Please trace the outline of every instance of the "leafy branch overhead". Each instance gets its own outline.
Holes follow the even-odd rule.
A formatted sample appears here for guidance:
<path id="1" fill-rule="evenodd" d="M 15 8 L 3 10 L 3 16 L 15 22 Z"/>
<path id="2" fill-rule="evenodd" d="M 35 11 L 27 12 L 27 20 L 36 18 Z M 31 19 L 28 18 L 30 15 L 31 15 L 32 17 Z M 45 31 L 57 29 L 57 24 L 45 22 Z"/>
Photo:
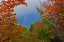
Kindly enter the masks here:
<path id="1" fill-rule="evenodd" d="M 2 35 L 2 37 L 0 37 L 1 39 L 1 42 L 5 42 L 3 41 L 2 40 L 7 40 L 5 39 L 9 40 L 7 39 L 12 39 L 12 32 L 17 32 L 17 28 L 16 30 L 11 30 L 13 29 L 13 25 L 16 24 L 17 24 L 16 13 L 13 14 L 14 10 L 14 7 L 19 5 L 22 4 L 27 6 L 27 2 L 26 4 L 25 0 L 9 0 L 5 1 L 7 0 L 2 0 L 2 2 L 0 4 L 0 35 Z M 20 28 L 20 30 L 21 30 L 21 29 Z M 14 33 L 14 35 L 15 35 L 15 34 Z"/>
<path id="2" fill-rule="evenodd" d="M 40 12 L 42 20 L 44 23 L 47 23 L 49 19 L 49 22 L 54 25 L 54 30 L 55 30 L 57 35 L 61 38 L 64 39 L 64 0 L 46 0 L 49 2 L 43 2 L 45 3 L 40 2 L 40 8 L 36 7 L 37 11 Z M 46 17 L 47 21 L 44 21 Z"/>

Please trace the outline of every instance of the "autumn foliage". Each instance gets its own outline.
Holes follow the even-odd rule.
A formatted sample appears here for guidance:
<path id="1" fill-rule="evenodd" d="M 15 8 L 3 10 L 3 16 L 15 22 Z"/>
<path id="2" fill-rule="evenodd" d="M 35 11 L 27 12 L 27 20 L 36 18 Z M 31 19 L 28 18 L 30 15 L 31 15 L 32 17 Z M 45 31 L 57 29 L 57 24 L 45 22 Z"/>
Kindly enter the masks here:
<path id="1" fill-rule="evenodd" d="M 43 21 L 45 20 L 43 20 L 45 16 L 47 18 L 52 22 L 50 23 L 54 25 L 54 30 L 55 28 L 56 33 L 60 38 L 64 39 L 64 0 L 46 0 L 49 2 L 43 2 L 45 3 L 40 2 L 40 6 L 42 7 L 39 8 L 37 7 L 35 8 L 39 11 L 37 12 L 40 12 L 42 20 Z"/>
<path id="2" fill-rule="evenodd" d="M 20 4 L 28 6 L 27 5 L 25 1 L 26 0 L 2 0 L 2 2 L 0 4 L 0 42 L 25 42 L 23 41 L 28 42 L 52 42 L 50 39 L 54 40 L 56 36 L 57 37 L 60 38 L 60 42 L 62 40 L 63 42 L 64 38 L 64 0 L 46 0 L 49 2 L 43 2 L 45 3 L 40 2 L 40 8 L 36 7 L 37 11 L 39 12 L 41 16 L 40 15 L 41 18 L 42 19 L 35 22 L 31 25 L 30 29 L 28 29 L 19 25 L 17 25 L 16 13 L 14 13 L 14 7 L 20 5 Z"/>
<path id="3" fill-rule="evenodd" d="M 16 13 L 13 14 L 14 10 L 14 7 L 19 5 L 22 4 L 27 6 L 26 2 L 24 1 L 26 0 L 2 0 L 2 2 L 0 4 L 0 37 L 1 35 L 0 40 L 3 42 L 5 42 L 2 40 L 5 40 L 12 39 L 11 35 L 12 37 L 12 33 L 16 33 L 18 30 L 17 29 L 12 31 L 14 23 L 15 24 L 17 24 Z M 20 28 L 19 31 L 22 29 L 19 27 Z"/>

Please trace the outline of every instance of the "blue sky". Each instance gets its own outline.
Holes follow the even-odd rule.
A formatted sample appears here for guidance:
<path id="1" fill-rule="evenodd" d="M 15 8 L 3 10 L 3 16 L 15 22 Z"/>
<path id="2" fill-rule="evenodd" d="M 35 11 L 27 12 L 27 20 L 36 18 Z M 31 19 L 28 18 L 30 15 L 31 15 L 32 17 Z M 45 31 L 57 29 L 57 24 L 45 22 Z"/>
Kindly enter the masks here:
<path id="1" fill-rule="evenodd" d="M 18 24 L 19 24 L 28 28 L 30 27 L 30 25 L 40 18 L 40 15 L 37 11 L 35 7 L 35 6 L 40 7 L 39 4 L 39 0 L 25 0 L 28 6 L 27 7 L 24 5 L 18 5 L 18 6 L 14 8 L 14 12 L 18 15 L 15 16 L 17 16 Z M 45 2 L 47 0 L 40 0 L 41 2 Z M 1 0 L 0 1 L 1 3 Z"/>
<path id="2" fill-rule="evenodd" d="M 37 11 L 35 7 L 35 6 L 40 7 L 39 2 L 39 0 L 25 0 L 28 6 L 27 7 L 24 5 L 20 5 L 14 8 L 14 11 L 17 15 L 18 24 L 19 24 L 28 28 L 30 27 L 30 25 L 40 18 L 40 15 Z M 41 2 L 45 2 L 47 0 L 40 0 Z"/>

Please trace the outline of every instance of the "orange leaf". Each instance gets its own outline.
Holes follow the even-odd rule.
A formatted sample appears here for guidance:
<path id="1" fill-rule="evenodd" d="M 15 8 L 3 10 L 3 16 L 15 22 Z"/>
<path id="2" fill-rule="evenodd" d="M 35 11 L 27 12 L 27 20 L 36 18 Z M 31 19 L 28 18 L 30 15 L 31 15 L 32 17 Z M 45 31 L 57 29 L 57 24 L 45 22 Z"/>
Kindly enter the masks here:
<path id="1" fill-rule="evenodd" d="M 49 3 L 51 0 L 48 0 Z"/>

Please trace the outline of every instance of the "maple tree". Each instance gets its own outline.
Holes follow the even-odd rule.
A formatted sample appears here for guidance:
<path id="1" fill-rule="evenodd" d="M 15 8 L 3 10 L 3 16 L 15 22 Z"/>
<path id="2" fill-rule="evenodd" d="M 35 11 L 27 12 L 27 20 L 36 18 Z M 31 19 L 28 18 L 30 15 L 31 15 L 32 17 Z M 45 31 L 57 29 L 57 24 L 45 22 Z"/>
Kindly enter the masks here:
<path id="1" fill-rule="evenodd" d="M 20 5 L 20 4 L 26 5 L 27 6 L 27 5 L 26 3 L 25 0 L 2 0 L 2 2 L 0 3 L 0 35 L 2 35 L 2 37 L 0 37 L 1 42 L 4 42 L 5 40 L 7 40 L 7 39 L 11 39 L 12 37 L 11 37 L 12 36 L 12 32 L 17 32 L 17 30 L 14 30 L 12 31 L 13 24 L 17 24 L 16 13 L 13 14 L 15 5 L 16 6 Z M 22 30 L 20 29 L 20 30 Z M 3 40 L 4 40 L 4 41 Z"/>
<path id="2" fill-rule="evenodd" d="M 57 35 L 62 39 L 64 39 L 64 0 L 48 0 L 47 4 L 45 1 L 44 3 L 40 2 L 40 7 L 41 5 L 40 10 L 37 6 L 36 9 L 39 10 L 37 11 L 41 13 L 40 14 L 43 22 L 44 20 L 43 21 L 44 17 L 48 18 L 51 22 L 51 24 L 53 24 L 55 28 L 54 28 L 56 32 Z"/>

